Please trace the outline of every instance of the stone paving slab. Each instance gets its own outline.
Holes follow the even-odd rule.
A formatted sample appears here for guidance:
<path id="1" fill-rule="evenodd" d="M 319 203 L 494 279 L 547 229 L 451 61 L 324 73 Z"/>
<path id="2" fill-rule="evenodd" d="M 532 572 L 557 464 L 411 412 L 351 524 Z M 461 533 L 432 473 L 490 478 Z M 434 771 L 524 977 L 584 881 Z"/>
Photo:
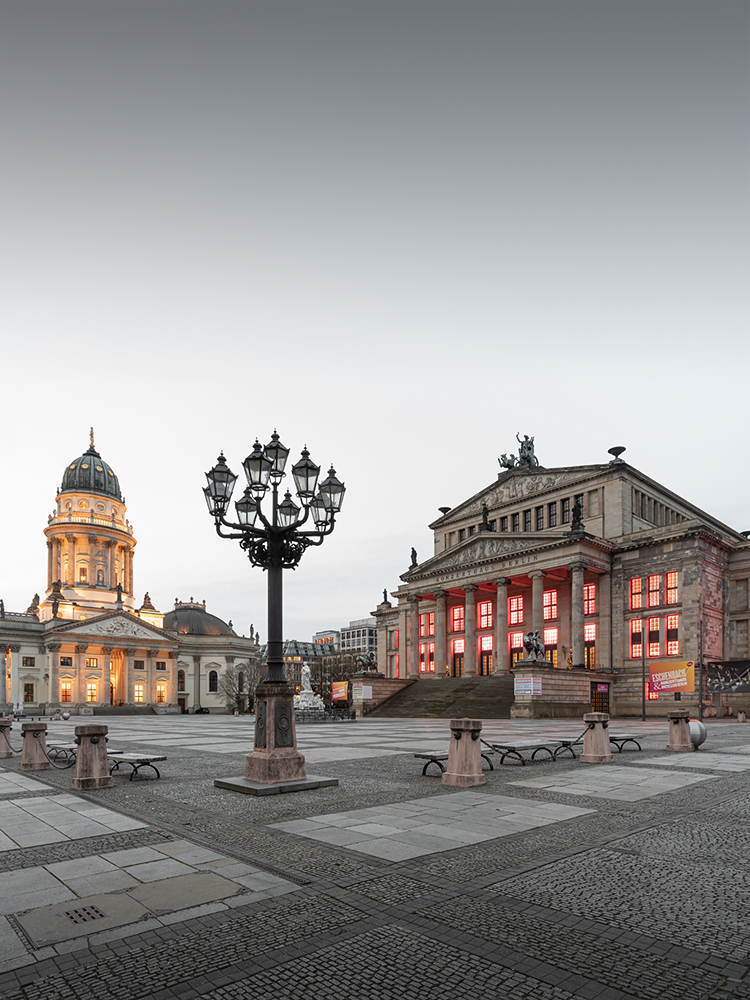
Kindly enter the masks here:
<path id="1" fill-rule="evenodd" d="M 680 789 L 687 785 L 712 779 L 708 776 L 661 772 L 643 767 L 639 766 L 618 766 L 613 764 L 597 765 L 584 765 L 589 770 L 511 781 L 512 785 L 565 794 L 632 802 Z M 674 755 L 660 763 L 670 764 Z"/>
<path id="2" fill-rule="evenodd" d="M 717 753 L 704 752 L 670 753 L 669 758 L 646 758 L 639 762 L 646 765 L 671 766 L 722 771 L 738 772 L 750 769 L 750 756 L 725 752 Z"/>

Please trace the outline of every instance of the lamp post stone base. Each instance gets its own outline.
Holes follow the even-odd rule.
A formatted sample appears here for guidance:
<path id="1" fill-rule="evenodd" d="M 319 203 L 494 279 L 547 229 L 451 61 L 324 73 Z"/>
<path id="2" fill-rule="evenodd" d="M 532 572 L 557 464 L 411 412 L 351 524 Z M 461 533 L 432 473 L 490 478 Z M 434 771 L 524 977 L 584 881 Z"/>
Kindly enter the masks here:
<path id="1" fill-rule="evenodd" d="M 255 748 L 246 758 L 245 779 L 252 782 L 270 783 L 302 781 L 306 779 L 305 757 L 297 751 L 293 703 L 294 690 L 289 683 L 263 682 L 255 691 L 256 701 Z"/>

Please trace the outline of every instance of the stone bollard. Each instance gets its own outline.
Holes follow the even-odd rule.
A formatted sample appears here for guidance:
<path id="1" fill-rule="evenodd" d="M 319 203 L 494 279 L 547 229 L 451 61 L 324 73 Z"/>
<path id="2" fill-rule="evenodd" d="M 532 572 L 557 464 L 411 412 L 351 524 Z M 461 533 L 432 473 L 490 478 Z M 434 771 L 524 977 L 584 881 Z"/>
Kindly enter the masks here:
<path id="1" fill-rule="evenodd" d="M 51 765 L 46 754 L 46 736 L 47 724 L 39 722 L 22 723 L 23 742 L 22 747 L 22 755 L 20 765 L 20 770 L 36 770 L 49 769 Z"/>
<path id="2" fill-rule="evenodd" d="M 686 710 L 673 710 L 668 713 L 669 723 L 669 728 L 668 743 L 665 749 L 669 751 L 686 752 L 694 749 L 690 731 L 689 721 L 689 712 Z"/>
<path id="3" fill-rule="evenodd" d="M 450 721 L 451 737 L 447 770 L 442 776 L 442 785 L 465 787 L 483 784 L 487 781 L 482 771 L 482 765 L 480 735 L 482 724 L 481 720 L 459 719 Z"/>
<path id="4" fill-rule="evenodd" d="M 746 712 L 743 710 L 738 710 L 737 717 L 737 721 L 741 723 L 746 723 L 747 719 L 746 716 Z"/>
<path id="5" fill-rule="evenodd" d="M 584 735 L 583 751 L 579 760 L 584 763 L 611 763 L 613 759 L 608 731 L 609 717 L 608 713 L 593 712 L 584 714 L 583 719 L 587 726 Z"/>
<path id="6" fill-rule="evenodd" d="M 12 725 L 10 719 L 0 719 L 0 759 L 10 758 L 14 755 L 9 744 L 11 725 Z"/>
<path id="7" fill-rule="evenodd" d="M 107 757 L 106 735 L 109 727 L 102 725 L 92 724 L 75 727 L 75 741 L 78 745 L 76 757 L 76 772 L 71 785 L 75 789 L 87 789 L 114 786 L 114 779 L 109 773 Z"/>
<path id="8" fill-rule="evenodd" d="M 53 721 L 61 721 L 62 717 L 60 709 L 56 709 L 54 714 Z"/>

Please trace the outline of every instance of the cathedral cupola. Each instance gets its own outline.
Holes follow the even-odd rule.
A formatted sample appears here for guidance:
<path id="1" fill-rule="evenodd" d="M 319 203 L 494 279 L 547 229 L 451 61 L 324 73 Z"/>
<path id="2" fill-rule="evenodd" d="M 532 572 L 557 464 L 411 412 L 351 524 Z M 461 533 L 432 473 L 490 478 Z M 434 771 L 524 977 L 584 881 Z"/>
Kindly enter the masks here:
<path id="1" fill-rule="evenodd" d="M 93 428 L 90 437 L 90 447 L 85 453 L 72 461 L 64 471 L 60 493 L 79 492 L 93 494 L 101 494 L 123 502 L 118 479 L 111 468 L 94 448 L 93 433 Z"/>

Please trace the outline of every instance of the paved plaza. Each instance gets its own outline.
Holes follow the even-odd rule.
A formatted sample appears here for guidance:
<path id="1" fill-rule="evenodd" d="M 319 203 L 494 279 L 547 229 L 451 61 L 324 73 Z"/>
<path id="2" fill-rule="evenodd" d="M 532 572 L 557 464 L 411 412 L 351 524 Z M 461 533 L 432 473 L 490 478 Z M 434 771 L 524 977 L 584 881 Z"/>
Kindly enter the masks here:
<path id="1" fill-rule="evenodd" d="M 373 720 L 298 727 L 298 744 L 315 773 L 338 778 L 339 786 L 259 798 L 214 788 L 214 778 L 240 777 L 252 745 L 252 718 L 223 716 L 108 717 L 110 748 L 166 755 L 159 779 L 116 776 L 114 788 L 78 794 L 71 789 L 72 770 L 19 771 L 19 757 L 0 761 L 0 990 L 3 1000 L 254 998 L 368 1000 L 498 997 L 514 1000 L 739 1000 L 750 996 L 750 727 L 732 722 L 708 722 L 708 739 L 699 753 L 667 753 L 667 721 L 617 721 L 617 731 L 644 734 L 643 751 L 626 750 L 610 764 L 588 766 L 570 758 L 498 765 L 482 786 L 464 790 L 443 787 L 438 774 L 424 776 L 414 753 L 448 749 L 450 733 L 445 720 Z M 584 725 L 571 719 L 542 722 L 486 721 L 482 736 L 503 743 L 580 735 Z M 76 720 L 49 724 L 49 738 L 71 738 Z M 20 746 L 20 725 L 15 723 L 10 740 Z"/>

